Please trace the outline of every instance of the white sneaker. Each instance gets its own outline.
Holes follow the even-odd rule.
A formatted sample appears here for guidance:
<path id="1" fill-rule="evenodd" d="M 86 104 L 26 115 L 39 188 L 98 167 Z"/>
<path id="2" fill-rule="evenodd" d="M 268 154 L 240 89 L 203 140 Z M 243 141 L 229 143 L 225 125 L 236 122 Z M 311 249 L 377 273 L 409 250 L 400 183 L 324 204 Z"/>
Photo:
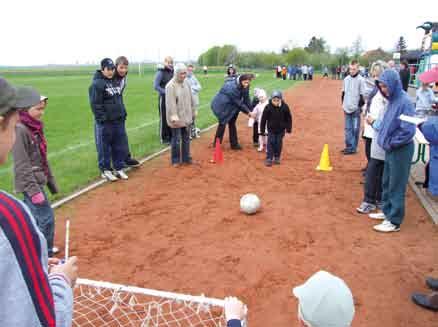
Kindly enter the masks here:
<path id="1" fill-rule="evenodd" d="M 108 170 L 104 170 L 106 171 L 103 171 L 101 177 L 108 180 L 109 181 L 113 182 L 118 180 L 119 179 L 115 176 L 114 175 L 111 171 Z"/>
<path id="2" fill-rule="evenodd" d="M 120 170 L 116 172 L 116 176 L 121 179 L 126 180 L 128 179 L 128 175 L 126 175 L 126 173 L 122 170 Z"/>
<path id="3" fill-rule="evenodd" d="M 58 247 L 54 246 L 52 248 L 52 253 L 54 254 L 58 254 L 60 251 Z"/>
<path id="4" fill-rule="evenodd" d="M 379 212 L 377 213 L 373 213 L 369 214 L 369 218 L 376 220 L 382 220 L 386 219 L 386 217 L 384 213 L 383 212 Z"/>
<path id="5" fill-rule="evenodd" d="M 400 227 L 398 227 L 387 220 L 384 220 L 381 224 L 373 226 L 374 230 L 381 232 L 387 233 L 391 232 L 395 232 L 400 231 Z"/>

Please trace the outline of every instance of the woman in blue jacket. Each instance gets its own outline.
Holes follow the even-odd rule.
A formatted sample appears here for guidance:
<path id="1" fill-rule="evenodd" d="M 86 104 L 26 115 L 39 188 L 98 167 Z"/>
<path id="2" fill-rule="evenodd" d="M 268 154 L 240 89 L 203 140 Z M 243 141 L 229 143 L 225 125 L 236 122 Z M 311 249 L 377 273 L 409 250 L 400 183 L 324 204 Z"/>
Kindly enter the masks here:
<path id="1" fill-rule="evenodd" d="M 386 154 L 385 158 L 384 171 L 382 183 L 382 213 L 370 214 L 371 218 L 384 220 L 381 224 L 374 226 L 375 230 L 381 232 L 392 232 L 399 231 L 405 214 L 405 200 L 406 188 L 409 176 L 412 157 L 414 150 L 413 138 L 415 134 L 416 128 L 414 124 L 400 120 L 400 115 L 415 116 L 415 109 L 413 104 L 407 93 L 403 90 L 399 75 L 395 70 L 390 69 L 383 72 L 376 82 L 377 86 L 383 95 L 388 101 L 388 105 L 380 127 L 377 139 L 378 144 L 384 149 Z"/>
<path id="2" fill-rule="evenodd" d="M 249 94 L 250 81 L 254 78 L 254 74 L 243 74 L 232 80 L 226 81 L 220 90 L 213 99 L 211 106 L 213 112 L 217 118 L 219 123 L 213 144 L 215 144 L 217 137 L 222 144 L 222 141 L 227 123 L 228 124 L 231 149 L 236 150 L 241 150 L 241 146 L 238 142 L 236 123 L 240 110 L 249 116 L 251 105 Z"/>

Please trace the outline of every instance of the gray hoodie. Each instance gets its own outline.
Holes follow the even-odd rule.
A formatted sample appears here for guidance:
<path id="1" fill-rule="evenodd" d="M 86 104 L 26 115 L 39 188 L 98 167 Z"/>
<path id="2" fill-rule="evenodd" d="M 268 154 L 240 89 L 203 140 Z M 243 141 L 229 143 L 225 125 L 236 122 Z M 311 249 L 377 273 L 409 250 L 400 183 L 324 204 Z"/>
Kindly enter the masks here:
<path id="1" fill-rule="evenodd" d="M 48 274 L 47 242 L 37 227 L 34 219 L 26 206 L 20 201 L 5 192 L 0 191 L 0 283 L 1 287 L 0 296 L 0 326 L 29 327 L 70 327 L 72 323 L 73 305 L 73 292 L 65 276 L 58 274 Z M 42 311 L 37 309 L 43 307 L 42 301 L 35 301 L 36 298 L 46 299 L 49 303 L 53 299 L 54 308 L 49 304 L 45 317 L 51 317 L 50 323 L 41 323 Z M 21 227 L 15 232 L 11 232 L 11 226 L 16 225 Z"/>
<path id="2" fill-rule="evenodd" d="M 166 116 L 168 125 L 172 128 L 178 128 L 187 127 L 191 125 L 196 114 L 196 109 L 194 104 L 192 92 L 189 83 L 186 78 L 182 83 L 178 81 L 176 76 L 165 86 L 166 96 Z M 178 116 L 178 120 L 173 122 L 172 119 L 174 116 Z"/>

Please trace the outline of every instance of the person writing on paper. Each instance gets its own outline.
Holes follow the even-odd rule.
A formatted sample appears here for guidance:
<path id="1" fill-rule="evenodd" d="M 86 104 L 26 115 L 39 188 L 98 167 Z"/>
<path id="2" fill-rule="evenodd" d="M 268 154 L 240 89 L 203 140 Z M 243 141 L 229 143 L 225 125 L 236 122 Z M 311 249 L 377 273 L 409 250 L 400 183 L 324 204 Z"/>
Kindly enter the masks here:
<path id="1" fill-rule="evenodd" d="M 422 83 L 421 87 L 416 91 L 416 111 L 419 112 L 424 112 L 430 110 L 435 102 L 437 102 L 437 98 L 436 100 L 433 90 L 430 87 L 428 83 Z"/>
<path id="2" fill-rule="evenodd" d="M 394 69 L 386 69 L 379 77 L 376 83 L 379 90 L 388 102 L 387 108 L 381 124 L 377 138 L 378 145 L 385 150 L 385 160 L 382 184 L 382 212 L 377 214 L 373 214 L 373 218 L 378 219 L 384 219 L 381 224 L 374 226 L 374 230 L 387 233 L 399 231 L 405 215 L 405 198 L 411 163 L 414 150 L 413 138 L 416 131 L 416 125 L 400 119 L 400 115 L 415 116 L 415 110 L 409 95 L 403 90 L 399 75 Z"/>

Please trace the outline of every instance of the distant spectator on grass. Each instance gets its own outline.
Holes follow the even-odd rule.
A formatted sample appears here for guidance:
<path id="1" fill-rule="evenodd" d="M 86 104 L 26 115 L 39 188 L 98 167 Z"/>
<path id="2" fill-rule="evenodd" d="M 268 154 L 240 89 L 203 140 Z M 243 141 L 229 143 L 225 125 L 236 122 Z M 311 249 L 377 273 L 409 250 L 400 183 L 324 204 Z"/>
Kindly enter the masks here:
<path id="1" fill-rule="evenodd" d="M 24 202 L 28 207 L 35 218 L 37 225 L 47 241 L 48 256 L 52 258 L 54 250 L 58 253 L 58 249 L 54 247 L 54 242 L 55 222 L 54 213 L 44 187 L 47 187 L 51 194 L 56 194 L 59 190 L 54 176 L 48 161 L 48 148 L 42 120 L 47 103 L 47 97 L 41 97 L 37 91 L 31 88 L 22 88 L 18 93 L 18 100 L 16 105 L 19 110 L 19 121 L 16 126 L 16 140 L 13 148 L 14 170 L 14 185 L 15 192 L 22 193 L 24 197 Z"/>
<path id="2" fill-rule="evenodd" d="M 403 90 L 407 92 L 409 87 L 410 79 L 410 72 L 407 61 L 402 61 L 400 65 L 400 69 L 399 73 L 402 85 Z"/>
<path id="3" fill-rule="evenodd" d="M 208 68 L 205 64 L 203 67 L 203 69 L 204 75 L 208 75 Z"/>
<path id="4" fill-rule="evenodd" d="M 282 79 L 285 80 L 287 79 L 287 69 L 285 65 L 283 65 L 282 68 Z"/>
<path id="5" fill-rule="evenodd" d="M 302 80 L 303 73 L 302 70 L 302 66 L 300 65 L 295 66 L 297 67 L 297 78 L 298 80 Z"/>
<path id="6" fill-rule="evenodd" d="M 323 78 L 326 77 L 328 79 L 329 78 L 328 73 L 329 75 L 329 70 L 327 66 L 324 66 L 323 71 Z"/>
<path id="7" fill-rule="evenodd" d="M 64 264 L 60 264 L 59 260 L 52 258 L 48 259 L 47 241 L 39 230 L 32 214 L 24 203 L 3 191 L 0 192 L 0 277 L 2 288 L 0 294 L 0 321 L 2 326 L 45 326 L 70 327 L 72 323 L 73 309 L 73 288 L 78 274 L 77 257 L 72 257 Z M 16 139 L 15 131 L 19 116 L 16 107 L 29 107 L 37 105 L 40 99 L 29 89 L 14 88 L 0 77 L 0 165 L 5 164 Z"/>
<path id="8" fill-rule="evenodd" d="M 403 90 L 398 72 L 392 69 L 388 69 L 383 72 L 376 83 L 380 91 L 388 101 L 388 106 L 380 127 L 377 139 L 378 143 L 385 151 L 385 161 L 382 185 L 382 212 L 374 215 L 375 218 L 379 218 L 385 220 L 380 224 L 373 227 L 376 231 L 388 233 L 399 231 L 405 215 L 405 203 L 406 191 L 414 148 L 413 139 L 416 129 L 416 125 L 401 120 L 399 115 L 415 116 L 415 110 L 409 95 Z"/>
<path id="9" fill-rule="evenodd" d="M 190 85 L 186 78 L 187 76 L 187 67 L 182 63 L 175 64 L 175 74 L 171 81 L 166 86 L 166 111 L 167 122 L 171 129 L 171 163 L 175 168 L 181 164 L 192 164 L 192 159 L 190 155 L 190 130 L 197 113 Z"/>
<path id="10" fill-rule="evenodd" d="M 345 149 L 341 151 L 345 155 L 349 155 L 357 153 L 357 148 L 359 139 L 360 127 L 360 123 L 361 107 L 365 104 L 364 97 L 364 84 L 363 79 L 360 75 L 358 69 L 358 61 L 352 61 L 349 68 L 350 75 L 344 79 L 341 99 L 344 112 L 345 124 Z"/>
<path id="11" fill-rule="evenodd" d="M 174 73 L 173 66 L 173 58 L 169 56 L 164 58 L 164 65 L 160 68 L 159 68 L 154 81 L 154 89 L 158 92 L 159 98 L 158 100 L 159 102 L 158 106 L 159 110 L 159 135 L 161 144 L 170 144 L 171 135 L 171 131 L 169 125 L 167 124 L 166 111 L 165 87 L 173 77 Z"/>
<path id="12" fill-rule="evenodd" d="M 90 103 L 95 120 L 95 133 L 99 165 L 103 178 L 113 182 L 119 179 L 129 179 L 124 171 L 126 156 L 126 145 L 127 139 L 125 126 L 126 114 L 125 108 L 123 102 L 121 89 L 118 83 L 114 78 L 115 70 L 115 66 L 113 62 L 110 58 L 104 58 L 101 62 L 101 69 L 96 71 L 92 84 L 89 88 L 89 95 Z"/>
<path id="13" fill-rule="evenodd" d="M 309 80 L 313 80 L 314 71 L 314 67 L 311 65 L 309 65 L 308 70 L 308 78 Z"/>
<path id="14" fill-rule="evenodd" d="M 196 112 L 198 112 L 199 106 L 199 93 L 202 89 L 201 85 L 196 77 L 193 72 L 194 72 L 194 67 L 191 63 L 187 67 L 187 81 L 190 85 Z M 200 138 L 199 129 L 196 128 L 195 117 L 191 126 L 191 133 L 190 137 L 193 138 Z"/>
<path id="15" fill-rule="evenodd" d="M 309 278 L 303 285 L 293 288 L 292 293 L 298 300 L 298 323 L 300 327 L 350 327 L 354 318 L 355 310 L 353 296 L 349 288 L 343 280 L 325 271 L 319 271 Z M 224 305 L 225 317 L 227 323 L 227 327 L 240 327 L 247 314 L 247 308 L 241 301 L 234 297 L 226 297 Z"/>
<path id="16" fill-rule="evenodd" d="M 232 80 L 236 78 L 237 76 L 237 71 L 233 64 L 230 64 L 227 69 L 226 74 L 226 80 Z"/>
<path id="17" fill-rule="evenodd" d="M 228 123 L 230 144 L 232 150 L 241 150 L 242 148 L 238 140 L 236 122 L 240 111 L 248 115 L 250 114 L 251 102 L 249 96 L 249 90 L 251 81 L 255 76 L 252 74 L 242 74 L 235 79 L 226 81 L 219 91 L 212 100 L 211 107 L 218 121 L 219 122 L 213 142 L 213 146 L 218 138 L 222 144 L 222 142 L 226 126 Z"/>
<path id="18" fill-rule="evenodd" d="M 128 59 L 124 56 L 121 56 L 116 59 L 115 66 L 116 66 L 114 78 L 117 84 L 120 89 L 122 100 L 123 107 L 125 107 L 124 110 L 126 113 L 125 120 L 123 121 L 125 132 L 123 133 L 126 137 L 124 140 L 124 150 L 126 154 L 125 161 L 126 166 L 131 167 L 139 167 L 140 165 L 139 161 L 133 158 L 130 151 L 129 146 L 128 136 L 126 130 L 126 121 L 127 113 L 123 98 L 123 93 L 127 85 L 127 78 L 129 63 Z"/>
<path id="19" fill-rule="evenodd" d="M 305 80 L 309 79 L 308 78 L 308 66 L 306 65 L 302 65 L 301 68 L 304 81 Z"/>

